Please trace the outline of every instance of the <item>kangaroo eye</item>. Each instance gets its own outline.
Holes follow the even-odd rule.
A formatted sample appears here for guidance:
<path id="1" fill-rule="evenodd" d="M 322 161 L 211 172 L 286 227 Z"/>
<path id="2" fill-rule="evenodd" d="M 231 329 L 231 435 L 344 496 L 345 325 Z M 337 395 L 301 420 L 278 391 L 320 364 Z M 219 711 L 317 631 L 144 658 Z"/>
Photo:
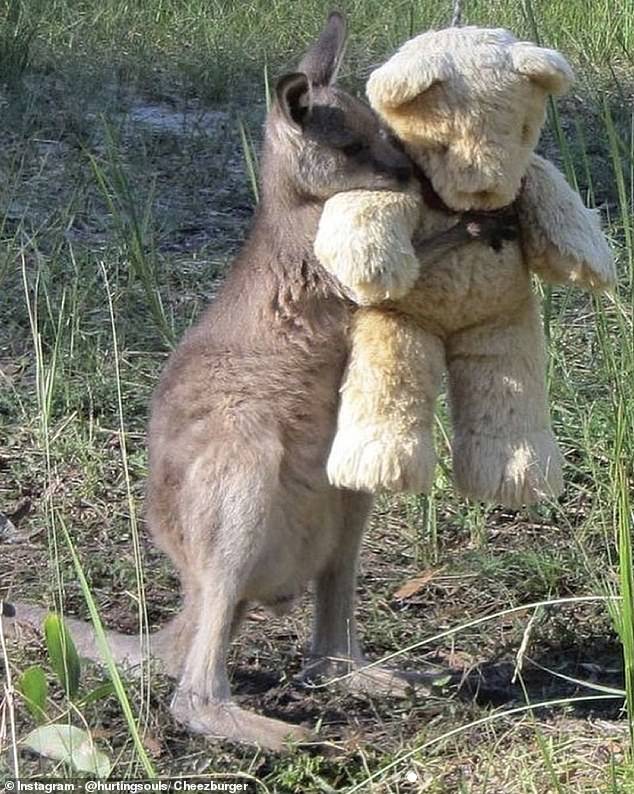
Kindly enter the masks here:
<path id="1" fill-rule="evenodd" d="M 365 144 L 361 141 L 354 141 L 341 147 L 341 150 L 344 155 L 351 157 L 356 155 L 362 152 L 365 148 Z"/>

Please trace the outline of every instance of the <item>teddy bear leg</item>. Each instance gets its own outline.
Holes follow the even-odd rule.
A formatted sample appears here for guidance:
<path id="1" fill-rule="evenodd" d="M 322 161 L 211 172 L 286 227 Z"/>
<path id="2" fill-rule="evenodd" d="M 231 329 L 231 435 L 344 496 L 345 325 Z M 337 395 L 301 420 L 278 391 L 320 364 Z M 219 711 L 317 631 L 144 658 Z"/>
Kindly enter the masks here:
<path id="1" fill-rule="evenodd" d="M 532 295 L 514 316 L 511 325 L 480 326 L 457 334 L 449 340 L 447 353 L 451 405 L 454 425 L 453 466 L 457 487 L 464 495 L 514 508 L 557 496 L 562 490 L 561 456 L 550 427 L 545 381 L 544 345 L 541 321 L 535 299 Z"/>
<path id="2" fill-rule="evenodd" d="M 439 389 L 444 368 L 444 347 L 437 337 L 419 328 L 407 317 L 385 308 L 363 308 L 357 312 L 353 326 L 351 352 L 341 391 L 337 431 L 330 454 L 327 467 L 330 482 L 338 487 L 375 492 L 427 492 L 431 489 L 436 458 L 432 434 L 434 405 Z"/>

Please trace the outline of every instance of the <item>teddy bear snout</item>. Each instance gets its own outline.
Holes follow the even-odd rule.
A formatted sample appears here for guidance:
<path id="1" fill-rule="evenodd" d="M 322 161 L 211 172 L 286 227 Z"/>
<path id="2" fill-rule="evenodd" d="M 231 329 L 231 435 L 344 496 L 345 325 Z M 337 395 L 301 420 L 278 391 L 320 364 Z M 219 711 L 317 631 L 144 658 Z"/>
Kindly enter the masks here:
<path id="1" fill-rule="evenodd" d="M 461 152 L 456 153 L 450 150 L 447 156 L 452 163 L 454 175 L 457 185 L 466 192 L 494 192 L 502 182 L 504 169 L 500 166 L 500 158 L 493 153 L 489 154 L 481 150 L 470 154 Z"/>
<path id="2" fill-rule="evenodd" d="M 521 179 L 521 162 L 512 158 L 501 156 L 495 149 L 487 150 L 483 147 L 480 151 L 469 154 L 464 151 L 455 152 L 451 148 L 444 156 L 446 161 L 444 169 L 445 176 L 444 181 L 445 191 L 452 194 L 459 207 L 465 209 L 496 209 L 511 203 L 519 190 Z"/>

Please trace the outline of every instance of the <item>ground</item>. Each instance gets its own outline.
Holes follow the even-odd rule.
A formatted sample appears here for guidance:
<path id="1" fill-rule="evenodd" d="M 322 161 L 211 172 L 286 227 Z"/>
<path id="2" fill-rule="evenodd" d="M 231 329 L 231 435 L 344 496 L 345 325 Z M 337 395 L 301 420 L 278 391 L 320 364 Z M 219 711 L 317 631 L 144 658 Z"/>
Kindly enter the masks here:
<path id="1" fill-rule="evenodd" d="M 398 665 L 439 670 L 439 685 L 433 694 L 401 701 L 347 695 L 336 687 L 307 690 L 294 683 L 310 634 L 310 594 L 283 620 L 254 607 L 233 647 L 233 684 L 242 705 L 317 728 L 320 744 L 279 756 L 190 736 L 169 718 L 170 681 L 154 672 L 151 687 L 126 676 L 129 697 L 154 770 L 161 775 L 241 772 L 259 779 L 263 791 L 593 792 L 634 790 L 627 705 L 621 695 L 633 663 L 627 640 L 633 622 L 629 590 L 634 385 L 630 121 L 631 23 L 626 3 L 524 4 L 525 16 L 514 17 L 511 2 L 500 4 L 501 21 L 474 3 L 469 21 L 506 25 L 565 50 L 581 74 L 579 87 L 552 115 L 541 148 L 564 169 L 590 203 L 601 208 L 621 273 L 618 294 L 599 300 L 563 289 L 543 292 L 550 358 L 549 379 L 554 425 L 566 458 L 566 492 L 557 504 L 517 513 L 465 502 L 453 490 L 446 451 L 449 425 L 441 409 L 437 440 L 444 453 L 433 496 L 378 501 L 364 545 L 359 584 L 359 621 L 365 648 L 373 660 L 399 651 Z M 68 614 L 89 615 L 64 530 L 69 532 L 104 624 L 130 633 L 138 630 L 138 603 L 145 603 L 150 625 L 161 625 L 179 605 L 178 584 L 168 562 L 146 539 L 142 512 L 147 404 L 169 348 L 212 297 L 247 232 L 255 201 L 252 189 L 268 78 L 290 68 L 318 27 L 327 4 L 249 3 L 236 14 L 222 4 L 189 2 L 185 10 L 156 1 L 137 11 L 122 3 L 15 3 L 0 2 L 0 546 L 0 597 L 63 605 Z M 401 21 L 383 3 L 347 3 L 353 39 L 342 79 L 351 90 L 360 90 L 367 68 L 410 34 L 444 15 L 437 7 L 406 3 Z M 73 709 L 71 721 L 88 727 L 98 746 L 114 759 L 116 776 L 144 775 L 115 695 Z M 47 716 L 58 719 L 68 708 L 48 662 L 41 636 L 10 645 L 2 682 L 16 681 L 29 665 L 43 664 L 50 684 Z M 14 770 L 13 747 L 35 724 L 18 697 L 12 733 L 6 696 L 0 716 L 0 781 Z M 53 775 L 57 767 L 21 748 L 17 756 L 23 775 Z M 82 673 L 82 693 L 92 691 L 107 674 L 86 664 Z"/>

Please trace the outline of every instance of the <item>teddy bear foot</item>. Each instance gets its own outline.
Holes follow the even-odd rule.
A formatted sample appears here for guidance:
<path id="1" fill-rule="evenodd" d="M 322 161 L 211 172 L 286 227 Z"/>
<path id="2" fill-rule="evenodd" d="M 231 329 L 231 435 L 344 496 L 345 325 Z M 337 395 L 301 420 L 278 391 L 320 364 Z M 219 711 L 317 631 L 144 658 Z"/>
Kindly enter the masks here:
<path id="1" fill-rule="evenodd" d="M 383 492 L 429 493 L 432 486 L 436 459 L 431 433 L 406 438 L 394 434 L 393 428 L 374 425 L 340 428 L 336 434 L 327 464 L 327 472 L 330 483 L 337 487 L 374 493 Z"/>
<path id="2" fill-rule="evenodd" d="M 514 508 L 557 497 L 563 491 L 563 480 L 561 467 L 562 457 L 552 433 L 547 430 L 529 434 L 524 437 L 512 439 L 473 433 L 458 434 L 454 443 L 453 458 L 454 475 L 458 489 L 463 495 L 479 501 L 485 501 Z"/>

